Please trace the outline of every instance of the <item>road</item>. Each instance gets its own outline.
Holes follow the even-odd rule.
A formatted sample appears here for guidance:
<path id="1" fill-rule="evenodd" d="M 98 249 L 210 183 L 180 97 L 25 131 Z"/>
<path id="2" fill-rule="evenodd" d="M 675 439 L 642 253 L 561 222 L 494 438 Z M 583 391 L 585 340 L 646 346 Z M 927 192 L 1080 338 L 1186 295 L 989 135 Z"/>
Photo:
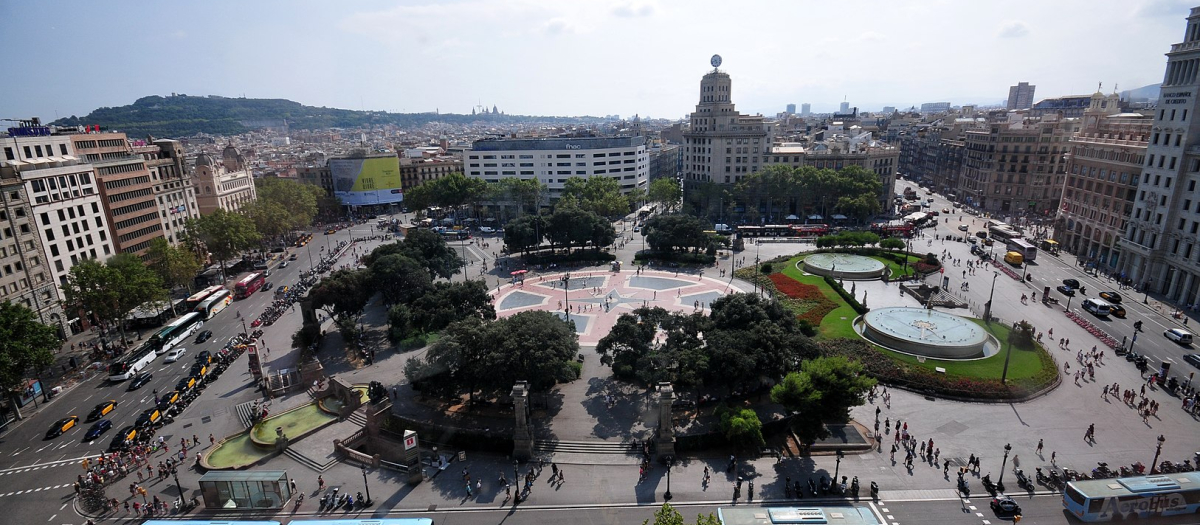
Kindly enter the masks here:
<path id="1" fill-rule="evenodd" d="M 46 406 L 0 436 L 0 506 L 8 518 L 23 518 L 21 522 L 32 523 L 75 524 L 84 522 L 69 505 L 73 494 L 72 484 L 83 471 L 81 462 L 106 450 L 116 430 L 133 424 L 142 411 L 152 406 L 155 390 L 161 393 L 173 390 L 176 383 L 188 373 L 198 352 L 202 350 L 217 351 L 233 336 L 243 331 L 243 320 L 236 315 L 239 311 L 249 324 L 274 298 L 274 290 L 257 292 L 247 299 L 236 300 L 206 323 L 201 330 L 211 330 L 214 336 L 203 344 L 196 344 L 194 337 L 179 345 L 189 350 L 178 363 L 165 364 L 161 355 L 146 369 L 153 374 L 152 382 L 135 391 L 128 391 L 125 383 L 108 383 L 106 373 L 80 384 L 56 397 Z M 208 434 L 219 438 L 241 429 L 232 409 L 239 403 L 259 399 L 243 356 L 234 363 L 172 422 L 157 431 L 176 453 L 181 438 L 199 437 L 202 449 L 209 447 Z M 368 235 L 366 227 L 360 225 L 352 229 L 343 229 L 330 236 L 319 230 L 314 235 L 312 248 L 288 248 L 298 257 L 285 268 L 278 268 L 279 260 L 273 261 L 269 280 L 277 286 L 297 283 L 300 273 L 316 263 L 327 245 L 331 247 L 354 236 Z M 89 424 L 83 421 L 95 405 L 106 400 L 117 400 L 117 409 L 104 417 L 113 421 L 113 429 L 94 441 L 82 441 Z M 282 316 L 274 325 L 264 328 L 265 347 L 288 348 L 291 335 L 300 325 L 299 311 Z M 68 415 L 80 416 L 80 424 L 58 437 L 46 440 L 44 435 L 53 422 Z M 174 497 L 177 493 L 172 482 L 146 483 L 151 493 Z M 121 485 L 109 489 L 109 496 L 123 498 Z M 229 280 L 230 288 L 240 275 Z M 273 365 L 268 353 L 267 364 Z"/>

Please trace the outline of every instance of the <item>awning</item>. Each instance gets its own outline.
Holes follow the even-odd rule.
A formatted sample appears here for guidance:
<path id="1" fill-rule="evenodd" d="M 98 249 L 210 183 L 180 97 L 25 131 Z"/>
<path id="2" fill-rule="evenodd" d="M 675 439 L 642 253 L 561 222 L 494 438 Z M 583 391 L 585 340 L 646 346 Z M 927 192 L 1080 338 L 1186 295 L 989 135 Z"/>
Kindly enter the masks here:
<path id="1" fill-rule="evenodd" d="M 793 215 L 789 215 L 785 218 L 788 220 L 797 220 L 800 218 L 796 215 L 792 214 Z"/>
<path id="2" fill-rule="evenodd" d="M 831 215 L 834 220 L 844 220 L 849 218 L 845 216 L 840 214 Z"/>
<path id="3" fill-rule="evenodd" d="M 808 216 L 808 220 L 823 220 L 823 217 L 820 215 L 814 215 L 816 214 Z"/>

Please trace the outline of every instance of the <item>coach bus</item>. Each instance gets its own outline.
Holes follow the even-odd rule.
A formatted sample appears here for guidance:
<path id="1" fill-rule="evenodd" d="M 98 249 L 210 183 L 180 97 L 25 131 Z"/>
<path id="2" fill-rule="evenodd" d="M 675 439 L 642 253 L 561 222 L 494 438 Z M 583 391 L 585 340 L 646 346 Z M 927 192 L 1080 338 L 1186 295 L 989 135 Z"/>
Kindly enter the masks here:
<path id="1" fill-rule="evenodd" d="M 109 381 L 116 382 L 127 380 L 151 364 L 157 356 L 154 345 L 152 341 L 147 341 L 119 360 L 109 365 L 108 370 L 108 377 Z"/>
<path id="2" fill-rule="evenodd" d="M 160 355 L 169 351 L 176 345 L 185 340 L 201 328 L 204 324 L 204 315 L 198 312 L 192 312 L 178 318 L 152 335 L 148 344 L 154 347 L 154 351 Z"/>
<path id="3" fill-rule="evenodd" d="M 1009 239 L 1006 244 L 1007 251 L 1014 251 L 1022 253 L 1025 262 L 1033 261 L 1036 257 L 1037 249 L 1032 243 L 1022 238 L 1017 237 Z"/>
<path id="4" fill-rule="evenodd" d="M 224 287 L 220 285 L 214 285 L 199 291 L 186 299 L 184 306 L 188 312 L 194 311 L 197 306 L 205 301 L 210 296 L 215 293 L 224 289 Z"/>
<path id="5" fill-rule="evenodd" d="M 817 237 L 827 235 L 830 233 L 830 227 L 825 224 L 816 223 L 812 224 L 798 224 L 790 226 L 794 235 L 800 237 Z"/>
<path id="6" fill-rule="evenodd" d="M 737 231 L 740 237 L 788 237 L 797 235 L 790 225 L 765 225 L 763 226 L 738 226 Z"/>
<path id="7" fill-rule="evenodd" d="M 379 518 L 377 519 L 343 519 L 321 520 L 291 519 L 289 525 L 301 525 L 433 525 L 433 520 L 429 518 Z M 280 521 L 218 520 L 147 520 L 141 525 L 281 525 Z"/>
<path id="8" fill-rule="evenodd" d="M 234 287 L 234 296 L 238 299 L 243 299 L 251 295 L 265 284 L 265 275 L 262 273 L 251 273 L 236 283 Z"/>
<path id="9" fill-rule="evenodd" d="M 1118 521 L 1136 518 L 1193 514 L 1200 511 L 1200 472 L 1189 472 L 1069 482 L 1063 492 L 1063 507 L 1079 520 L 1087 522 Z"/>
<path id="10" fill-rule="evenodd" d="M 996 240 L 1005 241 L 1012 239 L 1017 239 L 1022 237 L 1022 234 L 1018 231 L 1012 228 L 1004 226 L 989 226 L 988 229 L 989 236 Z"/>
<path id="11" fill-rule="evenodd" d="M 227 290 L 222 290 L 212 295 L 196 307 L 195 311 L 202 314 L 206 320 L 211 318 L 224 309 L 232 302 L 232 294 Z"/>

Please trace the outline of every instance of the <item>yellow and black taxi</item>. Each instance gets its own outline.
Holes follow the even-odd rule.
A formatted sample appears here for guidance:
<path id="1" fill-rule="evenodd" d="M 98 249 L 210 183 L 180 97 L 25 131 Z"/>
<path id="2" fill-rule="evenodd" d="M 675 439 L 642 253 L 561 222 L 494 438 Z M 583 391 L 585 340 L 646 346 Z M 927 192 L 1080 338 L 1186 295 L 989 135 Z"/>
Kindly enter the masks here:
<path id="1" fill-rule="evenodd" d="M 151 408 L 143 412 L 138 418 L 135 423 L 135 426 L 139 428 L 146 428 L 154 425 L 161 421 L 162 417 L 161 411 L 156 408 Z"/>
<path id="2" fill-rule="evenodd" d="M 193 377 L 203 377 L 207 375 L 208 369 L 207 363 L 203 362 L 196 362 L 191 368 L 189 375 Z"/>
<path id="3" fill-rule="evenodd" d="M 160 396 L 157 406 L 158 410 L 165 410 L 177 402 L 180 397 L 179 391 L 171 391 Z"/>
<path id="4" fill-rule="evenodd" d="M 1117 303 L 1110 303 L 1110 314 L 1119 318 L 1126 318 L 1127 313 L 1125 308 L 1121 304 Z"/>
<path id="5" fill-rule="evenodd" d="M 1103 299 L 1114 304 L 1122 302 L 1122 298 L 1120 294 L 1114 291 L 1103 291 L 1098 294 Z"/>
<path id="6" fill-rule="evenodd" d="M 48 439 L 58 437 L 77 425 L 80 417 L 72 415 L 61 419 L 55 422 L 47 432 L 45 437 Z"/>
<path id="7" fill-rule="evenodd" d="M 113 400 L 109 400 L 98 404 L 87 416 L 87 421 L 89 422 L 97 420 L 113 411 L 117 406 L 117 401 Z"/>
<path id="8" fill-rule="evenodd" d="M 137 435 L 137 429 L 133 426 L 126 426 L 121 429 L 114 437 L 109 446 L 109 451 L 123 451 L 128 449 L 134 442 L 134 440 Z"/>
<path id="9" fill-rule="evenodd" d="M 177 384 L 175 388 L 178 391 L 182 392 L 186 392 L 190 390 L 197 382 L 196 378 L 192 377 L 187 377 L 180 380 Z"/>

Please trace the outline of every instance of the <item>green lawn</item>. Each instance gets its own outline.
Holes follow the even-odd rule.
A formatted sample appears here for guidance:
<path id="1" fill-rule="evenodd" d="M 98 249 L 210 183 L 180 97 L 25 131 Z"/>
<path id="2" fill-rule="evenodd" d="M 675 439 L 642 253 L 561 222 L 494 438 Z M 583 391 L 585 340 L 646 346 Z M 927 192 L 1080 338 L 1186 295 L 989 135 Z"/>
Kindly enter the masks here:
<path id="1" fill-rule="evenodd" d="M 932 371 L 939 367 L 946 369 L 946 375 L 998 380 L 1002 376 L 1007 337 L 1012 328 L 1001 323 L 986 324 L 982 320 L 967 318 L 981 325 L 1002 343 L 1001 351 L 992 357 L 968 361 L 950 361 L 926 359 L 921 364 L 916 357 L 886 350 L 874 345 L 880 353 L 893 359 Z M 840 338 L 861 339 L 851 324 L 858 314 L 819 276 L 805 275 L 796 265 L 804 259 L 805 253 L 774 266 L 785 275 L 802 283 L 818 287 L 824 295 L 839 306 L 824 317 L 819 327 L 817 339 L 833 339 Z M 1021 350 L 1013 348 L 1007 378 L 1011 380 L 1031 379 L 1038 375 L 1044 365 L 1051 362 L 1048 356 L 1043 360 L 1044 350 Z M 898 274 L 900 265 L 884 257 L 874 257 L 885 263 Z M 921 258 L 910 256 L 910 272 L 912 262 Z"/>

